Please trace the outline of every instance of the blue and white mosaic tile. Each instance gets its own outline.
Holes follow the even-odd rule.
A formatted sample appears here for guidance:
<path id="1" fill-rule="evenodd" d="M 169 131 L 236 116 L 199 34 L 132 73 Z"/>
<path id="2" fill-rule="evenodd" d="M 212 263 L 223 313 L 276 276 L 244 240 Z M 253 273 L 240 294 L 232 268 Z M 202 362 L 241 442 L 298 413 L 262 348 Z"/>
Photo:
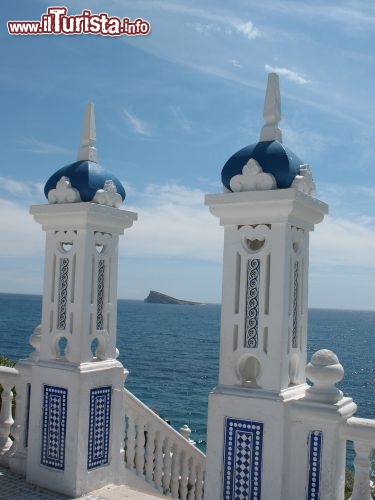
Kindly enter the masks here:
<path id="1" fill-rule="evenodd" d="M 246 304 L 246 313 L 245 336 L 244 346 L 248 348 L 258 348 L 258 327 L 259 305 L 260 268 L 260 259 L 251 259 L 248 261 L 247 272 L 247 281 Z"/>
<path id="2" fill-rule="evenodd" d="M 110 423 L 111 411 L 111 396 L 112 388 L 110 386 L 95 388 L 90 390 L 90 407 L 89 424 L 88 447 L 88 461 L 87 466 L 88 470 L 109 464 Z"/>
<path id="3" fill-rule="evenodd" d="M 223 480 L 223 500 L 260 500 L 261 496 L 262 464 L 263 423 L 226 417 L 225 422 L 225 430 Z"/>
<path id="4" fill-rule="evenodd" d="M 104 286 L 105 266 L 105 262 L 102 258 L 98 262 L 97 285 L 97 301 L 96 324 L 96 330 L 103 330 L 104 326 L 103 310 L 104 304 Z"/>
<path id="5" fill-rule="evenodd" d="M 61 258 L 60 261 L 59 277 L 58 294 L 57 324 L 57 329 L 62 329 L 63 331 L 66 327 L 67 301 L 68 280 L 69 270 L 69 258 Z"/>
<path id="6" fill-rule="evenodd" d="M 295 261 L 293 271 L 293 312 L 292 335 L 292 347 L 297 349 L 298 345 L 298 301 L 299 285 L 299 265 L 298 261 Z"/>
<path id="7" fill-rule="evenodd" d="M 322 431 L 315 430 L 317 431 L 311 431 L 309 435 L 309 441 L 308 446 L 309 450 L 308 461 L 308 478 L 307 493 L 306 500 L 319 500 L 320 498 L 321 469 L 322 463 L 322 451 L 323 435 Z"/>
<path id="8" fill-rule="evenodd" d="M 46 385 L 44 386 L 43 401 L 42 443 L 41 458 L 41 464 L 55 469 L 64 470 L 65 464 L 65 449 L 66 431 L 67 409 L 67 398 L 68 392 L 66 388 L 57 387 Z"/>

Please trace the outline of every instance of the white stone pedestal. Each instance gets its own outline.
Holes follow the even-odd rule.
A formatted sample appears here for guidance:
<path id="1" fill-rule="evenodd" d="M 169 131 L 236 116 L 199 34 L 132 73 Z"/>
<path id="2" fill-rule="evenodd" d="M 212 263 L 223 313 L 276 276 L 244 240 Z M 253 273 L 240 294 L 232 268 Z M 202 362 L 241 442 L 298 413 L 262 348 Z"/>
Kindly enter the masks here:
<path id="1" fill-rule="evenodd" d="M 117 287 L 118 237 L 136 218 L 136 214 L 93 203 L 63 203 L 31 207 L 31 212 L 46 232 L 46 251 L 40 346 L 40 352 L 31 369 L 31 390 L 26 475 L 27 481 L 70 496 L 76 497 L 110 483 L 117 482 L 124 463 L 124 382 L 128 372 L 116 359 Z"/>
<path id="2" fill-rule="evenodd" d="M 30 413 L 33 417 L 30 423 L 29 434 L 27 481 L 70 496 L 76 497 L 110 483 L 116 483 L 119 478 L 119 469 L 123 463 L 124 423 L 122 417 L 124 411 L 123 404 L 123 387 L 126 373 L 121 363 L 114 360 L 109 360 L 82 364 L 78 366 L 61 365 L 53 362 L 42 362 L 34 367 L 32 375 L 32 395 Z"/>

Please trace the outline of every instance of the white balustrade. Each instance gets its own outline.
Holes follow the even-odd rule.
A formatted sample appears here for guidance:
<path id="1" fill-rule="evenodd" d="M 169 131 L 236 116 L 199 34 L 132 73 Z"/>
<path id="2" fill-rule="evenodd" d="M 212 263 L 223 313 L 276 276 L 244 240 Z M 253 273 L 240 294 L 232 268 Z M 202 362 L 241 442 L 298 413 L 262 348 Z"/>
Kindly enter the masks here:
<path id="1" fill-rule="evenodd" d="M 342 429 L 342 437 L 347 440 L 353 441 L 354 449 L 356 453 L 354 462 L 355 472 L 353 490 L 350 500 L 372 500 L 370 479 L 371 467 L 371 460 L 375 447 L 375 420 L 354 417 L 350 417 Z"/>
<path id="2" fill-rule="evenodd" d="M 126 466 L 155 487 L 158 491 L 172 498 L 184 500 L 201 500 L 203 496 L 205 461 L 205 455 L 189 442 L 190 441 L 175 430 L 154 412 L 146 406 L 125 388 L 125 426 L 126 430 L 125 447 L 125 458 Z"/>
<path id="3" fill-rule="evenodd" d="M 14 421 L 12 415 L 12 406 L 13 392 L 12 390 L 16 384 L 18 375 L 18 369 L 8 367 L 0 366 L 0 383 L 3 390 L 1 396 L 0 428 L 0 463 L 4 465 L 8 465 L 8 459 L 9 451 L 13 443 L 13 442 L 10 436 L 10 431 Z"/>

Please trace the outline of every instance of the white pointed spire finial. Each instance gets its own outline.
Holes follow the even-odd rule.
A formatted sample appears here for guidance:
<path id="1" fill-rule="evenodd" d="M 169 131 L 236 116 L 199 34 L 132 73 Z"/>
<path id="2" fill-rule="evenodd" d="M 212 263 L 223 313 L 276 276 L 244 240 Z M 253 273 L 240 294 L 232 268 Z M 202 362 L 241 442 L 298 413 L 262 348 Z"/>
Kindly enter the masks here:
<path id="1" fill-rule="evenodd" d="M 271 141 L 276 140 L 282 143 L 282 132 L 278 127 L 278 123 L 281 119 L 281 103 L 278 74 L 274 73 L 269 73 L 268 78 L 267 86 L 263 116 L 265 121 L 265 125 L 262 128 L 260 136 L 260 141 Z"/>
<path id="2" fill-rule="evenodd" d="M 97 162 L 97 151 L 95 147 L 96 139 L 95 114 L 94 105 L 91 101 L 87 105 L 85 112 L 84 123 L 81 136 L 81 141 L 82 145 L 78 152 L 77 157 L 78 161 L 86 160 L 88 161 Z"/>

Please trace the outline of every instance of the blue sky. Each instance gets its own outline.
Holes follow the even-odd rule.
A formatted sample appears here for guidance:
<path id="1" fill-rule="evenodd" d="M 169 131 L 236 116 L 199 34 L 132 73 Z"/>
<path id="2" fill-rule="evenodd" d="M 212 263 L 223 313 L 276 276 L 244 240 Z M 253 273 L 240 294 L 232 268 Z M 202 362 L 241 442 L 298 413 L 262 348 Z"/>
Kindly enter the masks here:
<path id="1" fill-rule="evenodd" d="M 221 287 L 222 230 L 203 204 L 204 193 L 221 192 L 220 171 L 227 159 L 240 148 L 259 140 L 267 72 L 276 70 L 280 76 L 283 118 L 280 125 L 285 143 L 312 168 L 320 199 L 330 204 L 330 214 L 311 236 L 310 269 L 310 306 L 375 310 L 375 97 L 375 6 L 370 0 L 333 2 L 221 0 L 200 2 L 196 0 L 170 1 L 149 0 L 65 1 L 71 15 L 86 9 L 115 16 L 146 19 L 151 25 L 151 33 L 145 37 L 59 36 L 10 36 L 6 30 L 6 20 L 38 20 L 51 4 L 35 0 L 20 0 L 1 4 L 1 116 L 2 158 L 0 170 L 0 292 L 42 293 L 44 234 L 28 213 L 29 204 L 46 203 L 41 188 L 55 170 L 75 160 L 82 124 L 84 108 L 89 99 L 95 102 L 99 163 L 117 175 L 127 188 L 125 208 L 139 212 L 139 222 L 125 233 L 120 246 L 119 297 L 143 299 L 152 288 L 177 297 L 208 302 L 220 302 Z"/>

